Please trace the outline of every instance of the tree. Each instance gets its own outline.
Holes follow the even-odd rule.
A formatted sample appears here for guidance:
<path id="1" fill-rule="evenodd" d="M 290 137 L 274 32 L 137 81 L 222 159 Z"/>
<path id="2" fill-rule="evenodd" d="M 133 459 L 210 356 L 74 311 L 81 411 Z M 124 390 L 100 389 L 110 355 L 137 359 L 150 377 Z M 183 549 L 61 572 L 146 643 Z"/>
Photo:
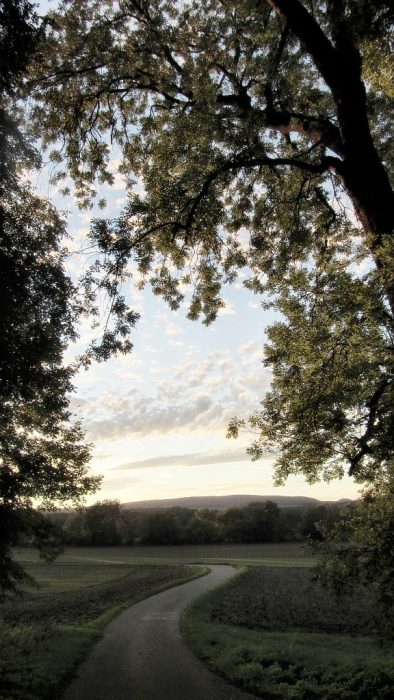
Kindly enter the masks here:
<path id="1" fill-rule="evenodd" d="M 126 534 L 126 522 L 119 501 L 104 500 L 84 509 L 82 516 L 82 524 L 81 528 L 82 540 L 84 544 L 99 546 L 108 546 L 119 545 L 124 542 Z"/>
<path id="2" fill-rule="evenodd" d="M 342 476 L 346 470 L 360 483 L 387 484 L 393 461 L 393 328 L 394 294 L 393 249 L 394 197 L 390 181 L 393 164 L 390 131 L 393 97 L 390 85 L 390 30 L 394 15 L 389 0 L 202 0 L 178 3 L 165 0 L 120 0 L 116 2 L 72 0 L 51 15 L 44 60 L 30 74 L 36 100 L 35 121 L 44 126 L 46 143 L 62 140 L 52 158 L 65 161 L 83 204 L 90 200 L 93 182 L 112 180 L 107 167 L 110 141 L 117 144 L 123 155 L 122 170 L 129 184 L 129 203 L 117 221 L 95 220 L 90 236 L 101 257 L 85 281 L 88 294 L 101 283 L 116 297 L 132 259 L 145 280 L 176 309 L 183 298 L 183 285 L 192 285 L 189 317 L 213 321 L 221 305 L 220 286 L 235 279 L 240 267 L 252 270 L 246 285 L 269 299 L 280 311 L 283 319 L 271 327 L 264 360 L 273 370 L 272 388 L 250 421 L 233 421 L 230 436 L 247 424 L 258 433 L 250 451 L 254 459 L 270 448 L 277 452 L 277 481 L 282 483 L 289 474 L 303 473 L 310 482 Z M 144 184 L 143 196 L 132 188 L 139 178 Z M 384 67 L 379 77 L 373 68 Z"/>
<path id="3" fill-rule="evenodd" d="M 225 541 L 230 542 L 239 543 L 247 541 L 247 536 L 248 522 L 245 510 L 246 509 L 233 506 L 226 509 L 221 513 L 219 515 L 218 520 L 220 527 L 221 536 Z"/>
<path id="4" fill-rule="evenodd" d="M 319 505 L 304 508 L 300 525 L 300 533 L 303 537 L 313 541 L 321 542 L 330 537 L 332 530 L 340 520 L 342 526 L 345 521 L 346 511 L 349 507 L 344 510 L 337 506 Z"/>
<path id="5" fill-rule="evenodd" d="M 279 507 L 271 501 L 268 501 L 263 503 L 255 502 L 250 503 L 244 507 L 232 507 L 227 509 L 219 515 L 218 519 L 220 524 L 222 537 L 227 541 L 234 542 L 275 542 L 279 540 L 281 535 L 281 515 Z"/>
<path id="6" fill-rule="evenodd" d="M 394 565 L 394 480 L 384 476 L 378 478 L 374 485 L 367 488 L 362 498 L 333 529 L 323 526 L 322 535 L 327 538 L 323 545 L 315 547 L 322 556 L 319 564 L 318 575 L 321 582 L 339 595 L 350 593 L 354 595 L 360 588 L 367 588 L 374 603 L 373 609 L 376 627 L 382 637 L 394 639 L 394 592 L 393 587 Z"/>
<path id="7" fill-rule="evenodd" d="M 267 501 L 263 503 L 257 502 L 253 502 L 247 505 L 244 509 L 248 520 L 247 537 L 248 541 L 257 542 L 277 542 L 281 537 L 281 511 L 277 504 L 271 501 Z"/>
<path id="8" fill-rule="evenodd" d="M 135 260 L 142 275 L 176 308 L 182 299 L 181 283 L 195 284 L 188 316 L 212 321 L 221 305 L 220 288 L 224 281 L 233 280 L 239 267 L 249 266 L 254 274 L 246 284 L 257 291 L 270 293 L 285 319 L 271 328 L 266 360 L 274 372 L 273 390 L 251 423 L 260 431 L 253 454 L 280 444 L 279 479 L 299 470 L 312 480 L 341 474 L 347 461 L 352 474 L 362 482 L 383 466 L 392 449 L 392 337 L 393 297 L 392 241 L 394 198 L 388 175 L 392 164 L 387 126 L 393 98 L 370 77 L 377 41 L 386 45 L 393 13 L 388 2 L 328 0 L 305 5 L 297 0 L 166 2 L 162 0 L 130 0 L 114 3 L 73 0 L 52 16 L 45 52 L 47 60 L 36 67 L 36 121 L 44 125 L 46 142 L 62 137 L 63 147 L 53 158 L 65 158 L 82 200 L 87 200 L 95 177 L 100 181 L 111 180 L 107 167 L 109 135 L 123 151 L 122 169 L 130 185 L 129 205 L 117 221 L 95 220 L 90 237 L 104 256 L 85 281 L 90 291 L 101 273 L 115 290 L 126 273 L 130 258 Z M 144 180 L 144 196 L 131 191 L 136 177 Z M 353 269 L 356 261 L 370 267 L 364 277 Z M 251 231 L 249 245 L 243 244 L 243 230 Z"/>
<path id="9" fill-rule="evenodd" d="M 75 338 L 75 325 L 79 307 L 74 303 L 75 289 L 65 270 L 61 241 L 65 234 L 64 223 L 48 202 L 36 196 L 20 175 L 38 161 L 37 154 L 28 143 L 13 115 L 17 110 L 17 84 L 40 35 L 30 4 L 24 0 L 9 2 L 5 0 L 0 5 L 0 29 L 2 41 L 0 59 L 2 70 L 0 91 L 0 446 L 0 597 L 14 588 L 17 582 L 27 578 L 22 568 L 12 559 L 11 548 L 21 534 L 33 541 L 45 558 L 52 559 L 59 551 L 59 543 L 53 526 L 35 507 L 49 509 L 56 503 L 70 501 L 76 503 L 86 494 L 98 488 L 99 478 L 87 475 L 89 447 L 84 444 L 80 426 L 72 421 L 69 404 L 74 368 L 63 365 L 63 353 L 67 343 Z"/>
<path id="10" fill-rule="evenodd" d="M 214 543 L 219 541 L 221 537 L 219 523 L 220 517 L 217 510 L 207 508 L 203 508 L 194 511 L 187 525 L 185 536 L 187 542 L 199 544 L 208 543 Z"/>
<path id="11" fill-rule="evenodd" d="M 142 538 L 145 543 L 152 544 L 169 545 L 178 544 L 183 541 L 184 529 L 179 519 L 178 508 L 169 508 L 150 512 L 145 518 L 143 524 L 143 531 Z"/>

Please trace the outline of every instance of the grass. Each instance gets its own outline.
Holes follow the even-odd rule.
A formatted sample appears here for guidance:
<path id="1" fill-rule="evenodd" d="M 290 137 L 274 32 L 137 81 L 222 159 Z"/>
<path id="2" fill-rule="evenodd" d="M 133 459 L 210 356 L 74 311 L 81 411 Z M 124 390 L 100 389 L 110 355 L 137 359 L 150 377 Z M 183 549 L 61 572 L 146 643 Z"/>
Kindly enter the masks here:
<path id="1" fill-rule="evenodd" d="M 187 612 L 182 623 L 184 633 L 194 652 L 213 670 L 239 686 L 269 700 L 385 700 L 393 697 L 394 684 L 393 643 L 382 644 L 370 636 L 371 622 L 368 601 L 354 600 L 347 604 L 336 604 L 321 590 L 311 588 L 309 571 L 289 568 L 254 568 L 243 572 L 227 585 L 208 594 L 195 603 Z"/>
<path id="2" fill-rule="evenodd" d="M 20 548 L 14 552 L 15 557 L 37 581 L 38 587 L 25 589 L 23 598 L 10 601 L 1 607 L 0 622 L 0 700 L 56 700 L 75 669 L 111 618 L 125 607 L 164 588 L 197 575 L 196 563 L 232 563 L 236 565 L 250 564 L 264 566 L 274 563 L 279 567 L 291 565 L 295 567 L 310 565 L 312 560 L 305 557 L 303 550 L 299 545 L 221 545 L 198 545 L 159 547 L 154 546 L 85 548 L 67 547 L 64 554 L 50 565 L 40 560 L 36 551 L 31 548 Z"/>
<path id="3" fill-rule="evenodd" d="M 97 549 L 95 558 L 81 559 L 75 564 L 61 558 L 53 564 L 40 563 L 31 551 L 27 553 L 26 569 L 37 578 L 39 588 L 31 590 L 26 590 L 23 597 L 9 600 L 0 608 L 0 700 L 58 700 L 73 672 L 112 617 L 123 609 L 140 600 L 171 586 L 184 582 L 205 572 L 202 568 L 181 563 L 174 564 L 147 565 L 127 563 L 108 563 L 105 550 Z"/>
<path id="4" fill-rule="evenodd" d="M 66 567 L 70 564 L 82 563 L 84 565 L 88 562 L 99 564 L 120 565 L 138 563 L 161 564 L 190 563 L 194 564 L 205 563 L 219 564 L 226 563 L 238 566 L 249 565 L 285 567 L 289 566 L 298 567 L 312 566 L 315 560 L 309 551 L 305 551 L 302 545 L 294 543 L 280 543 L 278 544 L 226 544 L 204 545 L 151 546 L 115 547 L 66 547 L 63 556 L 55 563 Z M 29 571 L 31 566 L 40 562 L 35 549 L 21 548 L 14 553 L 16 559 L 28 567 Z"/>
<path id="5" fill-rule="evenodd" d="M 238 625 L 252 629 L 272 631 L 293 631 L 362 634 L 370 635 L 372 626 L 371 609 L 368 600 L 358 597 L 342 600 L 333 600 L 332 596 L 314 582 L 310 569 L 305 569 L 288 567 L 285 572 L 279 568 L 262 568 L 251 567 L 241 576 L 236 577 L 223 591 L 221 596 L 213 605 L 211 612 L 211 620 L 221 624 Z"/>
<path id="6" fill-rule="evenodd" d="M 334 602 L 310 583 L 312 558 L 297 544 L 261 545 L 229 545 L 220 544 L 164 547 L 66 548 L 65 554 L 50 566 L 41 562 L 33 549 L 19 549 L 15 556 L 38 581 L 39 588 L 26 590 L 25 597 L 3 606 L 0 635 L 0 700 L 57 700 L 75 668 L 100 635 L 103 628 L 116 613 L 140 599 L 165 588 L 198 575 L 196 563 L 231 563 L 241 567 L 242 573 L 225 586 L 200 599 L 187 613 L 183 620 L 183 630 L 196 654 L 213 670 L 238 685 L 269 700 L 388 700 L 394 694 L 393 644 L 381 645 L 370 636 L 371 620 L 368 600 L 356 600 L 343 604 Z"/>

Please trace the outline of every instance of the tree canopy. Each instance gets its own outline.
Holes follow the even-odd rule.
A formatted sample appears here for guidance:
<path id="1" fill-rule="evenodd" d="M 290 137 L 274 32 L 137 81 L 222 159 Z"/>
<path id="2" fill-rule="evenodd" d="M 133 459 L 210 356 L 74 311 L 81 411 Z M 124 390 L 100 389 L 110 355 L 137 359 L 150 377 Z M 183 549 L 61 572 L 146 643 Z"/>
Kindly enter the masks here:
<path id="1" fill-rule="evenodd" d="M 178 3 L 161 0 L 126 0 L 117 2 L 70 0 L 50 15 L 45 54 L 32 71 L 30 86 L 36 99 L 34 114 L 37 129 L 47 144 L 57 143 L 52 155 L 73 176 L 82 205 L 92 199 L 95 185 L 111 180 L 108 161 L 112 143 L 120 149 L 129 192 L 128 203 L 118 220 L 95 219 L 90 236 L 101 256 L 85 281 L 89 293 L 102 283 L 115 300 L 132 260 L 143 278 L 176 309 L 191 287 L 189 317 L 213 321 L 222 303 L 221 285 L 234 280 L 241 267 L 251 270 L 246 286 L 270 297 L 284 319 L 271 327 L 264 360 L 273 370 L 272 390 L 250 422 L 259 434 L 250 451 L 256 458 L 263 450 L 280 448 L 277 479 L 302 471 L 310 481 L 342 475 L 345 468 L 361 483 L 387 468 L 393 454 L 392 367 L 394 288 L 392 258 L 394 198 L 390 182 L 392 159 L 389 123 L 393 99 L 389 85 L 390 28 L 393 18 L 391 3 L 348 0 L 322 0 L 305 3 L 295 0 L 202 0 Z M 235 436 L 241 424 L 234 420 L 229 432 Z M 375 60 L 383 71 L 376 77 Z"/>
<path id="2" fill-rule="evenodd" d="M 38 163 L 38 156 L 23 134 L 16 119 L 18 82 L 39 36 L 31 5 L 23 0 L 19 2 L 2 2 L 0 6 L 1 65 L 5 66 L 0 91 L 0 411 L 0 597 L 25 576 L 22 568 L 12 559 L 10 548 L 22 533 L 38 546 L 43 556 L 51 559 L 58 550 L 56 539 L 48 521 L 41 516 L 36 507 L 48 509 L 59 503 L 70 502 L 78 503 L 85 494 L 96 490 L 100 479 L 88 475 L 89 448 L 84 442 L 80 426 L 72 420 L 69 404 L 74 368 L 63 364 L 63 353 L 69 341 L 75 339 L 75 325 L 79 310 L 75 300 L 75 288 L 65 270 L 62 240 L 65 234 L 64 223 L 49 203 L 35 195 L 23 176 L 24 172 Z"/>

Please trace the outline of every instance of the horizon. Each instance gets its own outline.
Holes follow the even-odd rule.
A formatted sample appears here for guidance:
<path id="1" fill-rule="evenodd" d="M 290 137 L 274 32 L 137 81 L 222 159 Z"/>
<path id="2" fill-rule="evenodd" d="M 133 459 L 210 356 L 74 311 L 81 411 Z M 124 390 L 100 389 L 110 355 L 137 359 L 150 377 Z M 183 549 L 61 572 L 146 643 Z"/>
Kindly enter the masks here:
<path id="1" fill-rule="evenodd" d="M 194 502 L 201 501 L 220 501 L 226 502 L 227 498 L 229 502 L 239 499 L 240 501 L 244 499 L 256 499 L 264 501 L 301 501 L 334 504 L 342 502 L 349 502 L 356 499 L 343 498 L 328 500 L 318 499 L 310 496 L 298 495 L 258 494 L 237 493 L 235 494 L 213 495 L 198 495 L 170 498 L 147 499 L 127 502 L 119 501 L 121 506 L 130 506 L 137 507 L 138 505 L 147 503 L 152 504 L 192 501 Z M 240 503 L 234 506 L 239 508 Z M 248 500 L 245 504 L 253 502 Z M 197 508 L 197 506 L 190 506 L 193 508 Z"/>

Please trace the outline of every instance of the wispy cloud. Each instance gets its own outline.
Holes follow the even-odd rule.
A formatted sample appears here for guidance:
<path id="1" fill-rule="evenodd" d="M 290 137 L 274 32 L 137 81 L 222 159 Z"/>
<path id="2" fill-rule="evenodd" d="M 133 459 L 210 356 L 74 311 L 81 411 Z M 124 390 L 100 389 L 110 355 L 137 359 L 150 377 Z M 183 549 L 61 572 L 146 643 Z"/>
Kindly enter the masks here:
<path id="1" fill-rule="evenodd" d="M 160 456 L 138 461 L 128 462 L 117 467 L 111 471 L 125 471 L 149 468 L 171 467 L 175 467 L 179 466 L 183 467 L 206 466 L 217 464 L 221 464 L 241 462 L 250 462 L 250 457 L 245 450 L 229 450 L 225 451 L 212 453 L 193 453 L 176 455 Z"/>

